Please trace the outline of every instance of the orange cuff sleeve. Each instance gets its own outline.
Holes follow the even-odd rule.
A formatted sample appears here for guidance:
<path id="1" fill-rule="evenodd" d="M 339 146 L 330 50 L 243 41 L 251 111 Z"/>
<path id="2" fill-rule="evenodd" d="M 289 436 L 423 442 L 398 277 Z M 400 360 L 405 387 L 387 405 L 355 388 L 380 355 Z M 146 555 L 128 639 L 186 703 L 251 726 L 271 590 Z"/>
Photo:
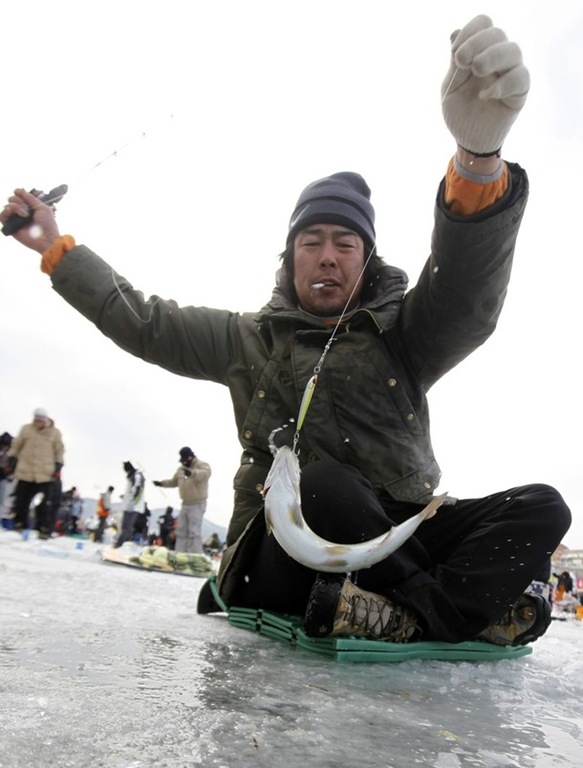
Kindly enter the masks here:
<path id="1" fill-rule="evenodd" d="M 465 178 L 456 172 L 453 158 L 449 164 L 445 179 L 445 201 L 454 214 L 469 215 L 477 213 L 493 204 L 505 194 L 508 188 L 508 167 L 504 164 L 499 178 L 493 181 L 484 183 L 470 180 Z"/>
<path id="2" fill-rule="evenodd" d="M 53 243 L 47 250 L 43 252 L 41 262 L 41 272 L 51 275 L 66 253 L 75 247 L 76 243 L 73 237 L 69 235 L 63 235 L 56 239 Z"/>

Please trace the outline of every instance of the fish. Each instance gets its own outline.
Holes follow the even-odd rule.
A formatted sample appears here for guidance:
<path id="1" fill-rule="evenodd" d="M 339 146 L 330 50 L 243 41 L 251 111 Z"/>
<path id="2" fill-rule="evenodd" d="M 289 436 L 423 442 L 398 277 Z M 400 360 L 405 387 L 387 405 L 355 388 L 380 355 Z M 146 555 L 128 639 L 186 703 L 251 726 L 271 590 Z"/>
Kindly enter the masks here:
<path id="1" fill-rule="evenodd" d="M 313 570 L 334 573 L 349 572 L 367 568 L 384 559 L 398 549 L 415 531 L 421 523 L 434 515 L 447 497 L 447 493 L 434 497 L 426 507 L 417 514 L 400 524 L 392 527 L 388 532 L 368 541 L 351 544 L 340 544 L 329 541 L 316 534 L 307 524 L 302 514 L 300 492 L 301 472 L 297 455 L 287 446 L 282 446 L 277 451 L 264 485 L 264 512 L 267 531 L 272 534 L 285 552 L 302 565 Z"/>

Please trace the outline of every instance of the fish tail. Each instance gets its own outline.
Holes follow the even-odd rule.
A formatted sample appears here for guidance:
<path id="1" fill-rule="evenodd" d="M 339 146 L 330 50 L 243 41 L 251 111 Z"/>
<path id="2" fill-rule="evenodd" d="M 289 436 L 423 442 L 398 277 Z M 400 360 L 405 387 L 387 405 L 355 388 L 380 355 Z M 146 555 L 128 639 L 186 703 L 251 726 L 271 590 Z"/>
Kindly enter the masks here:
<path id="1" fill-rule="evenodd" d="M 426 521 L 428 519 L 435 515 L 439 508 L 444 502 L 448 496 L 447 491 L 439 496 L 433 498 L 429 504 L 423 509 L 421 513 Z"/>

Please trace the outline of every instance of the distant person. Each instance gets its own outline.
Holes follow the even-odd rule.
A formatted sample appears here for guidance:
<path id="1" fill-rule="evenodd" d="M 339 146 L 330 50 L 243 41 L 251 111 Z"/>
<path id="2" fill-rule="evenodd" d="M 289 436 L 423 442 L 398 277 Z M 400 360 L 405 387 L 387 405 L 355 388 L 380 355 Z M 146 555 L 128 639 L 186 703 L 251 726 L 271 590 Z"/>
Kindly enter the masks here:
<path id="1" fill-rule="evenodd" d="M 74 535 L 80 533 L 79 522 L 82 516 L 83 508 L 83 502 L 80 493 L 76 487 L 72 487 L 69 492 L 71 501 L 71 506 L 70 525 L 69 532 Z"/>
<path id="2" fill-rule="evenodd" d="M 568 595 L 572 595 L 574 586 L 573 579 L 568 571 L 563 571 L 558 578 L 555 601 L 560 602 L 565 599 Z"/>
<path id="3" fill-rule="evenodd" d="M 127 484 L 122 503 L 123 511 L 122 526 L 115 545 L 116 548 L 120 547 L 127 541 L 131 541 L 133 538 L 134 525 L 138 510 L 142 503 L 145 487 L 145 478 L 143 473 L 138 469 L 136 469 L 130 461 L 124 461 L 123 466 L 127 479 Z"/>
<path id="4" fill-rule="evenodd" d="M 96 514 L 97 512 L 98 524 L 94 536 L 94 541 L 98 543 L 102 543 L 107 521 L 111 511 L 112 507 L 111 495 L 114 490 L 114 486 L 109 486 L 106 491 L 102 492 L 98 500 Z"/>
<path id="5" fill-rule="evenodd" d="M 160 544 L 169 549 L 173 549 L 175 545 L 175 520 L 172 507 L 168 506 L 165 511 L 164 515 L 158 519 Z"/>
<path id="6" fill-rule="evenodd" d="M 50 486 L 48 498 L 48 521 L 49 533 L 52 534 L 56 528 L 58 513 L 61 505 L 62 495 L 62 482 L 60 472 L 57 472 Z"/>
<path id="7" fill-rule="evenodd" d="M 183 447 L 179 452 L 180 465 L 172 478 L 160 481 L 154 481 L 154 485 L 160 487 L 178 487 L 179 493 L 182 503 L 177 526 L 175 548 L 178 552 L 203 553 L 202 538 L 202 523 L 206 509 L 208 494 L 208 482 L 211 475 L 211 469 L 209 464 L 198 459 L 190 447 Z"/>
<path id="8" fill-rule="evenodd" d="M 60 501 L 57 513 L 57 519 L 55 527 L 59 534 L 67 534 L 71 533 L 72 497 L 73 489 L 70 489 L 63 492 L 61 487 Z"/>
<path id="9" fill-rule="evenodd" d="M 213 532 L 211 535 L 203 540 L 203 551 L 208 555 L 219 553 L 223 545 L 219 536 L 217 532 Z"/>
<path id="10" fill-rule="evenodd" d="M 14 495 L 14 529 L 20 531 L 28 527 L 29 508 L 35 495 L 42 494 L 42 500 L 36 508 L 36 527 L 39 532 L 39 538 L 46 539 L 50 538 L 52 523 L 51 498 L 51 485 L 55 479 L 59 479 L 64 460 L 64 447 L 61 432 L 56 428 L 44 409 L 38 408 L 34 411 L 32 422 L 23 426 L 13 441 L 7 455 L 13 460 L 14 476 L 17 483 Z"/>
<path id="11" fill-rule="evenodd" d="M 137 543 L 144 543 L 148 541 L 149 518 L 151 517 L 151 513 L 146 502 L 142 511 L 137 512 L 134 523 L 133 532 L 133 540 Z"/>
<path id="12" fill-rule="evenodd" d="M 4 515 L 4 508 L 5 502 L 8 496 L 9 487 L 12 480 L 12 470 L 13 462 L 8 458 L 8 453 L 13 439 L 9 432 L 4 432 L 0 437 L 0 521 Z"/>

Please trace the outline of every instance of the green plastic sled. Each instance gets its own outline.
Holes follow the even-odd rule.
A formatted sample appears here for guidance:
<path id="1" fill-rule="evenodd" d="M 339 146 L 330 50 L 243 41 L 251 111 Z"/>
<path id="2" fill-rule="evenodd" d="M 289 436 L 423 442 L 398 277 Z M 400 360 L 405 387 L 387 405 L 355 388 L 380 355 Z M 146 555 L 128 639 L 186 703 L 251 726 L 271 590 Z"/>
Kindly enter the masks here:
<path id="1" fill-rule="evenodd" d="M 352 637 L 314 638 L 306 636 L 302 628 L 303 622 L 300 617 L 280 614 L 262 609 L 227 607 L 218 594 L 216 581 L 213 577 L 206 582 L 201 590 L 197 607 L 198 614 L 219 611 L 227 613 L 229 621 L 233 626 L 257 632 L 264 636 L 288 642 L 291 646 L 324 656 L 338 662 L 394 662 L 418 659 L 457 661 L 492 661 L 522 657 L 532 653 L 531 646 L 501 646 L 480 641 L 466 641 L 459 643 L 450 643 L 435 641 L 417 641 L 409 643 L 394 643 L 386 641 Z"/>

